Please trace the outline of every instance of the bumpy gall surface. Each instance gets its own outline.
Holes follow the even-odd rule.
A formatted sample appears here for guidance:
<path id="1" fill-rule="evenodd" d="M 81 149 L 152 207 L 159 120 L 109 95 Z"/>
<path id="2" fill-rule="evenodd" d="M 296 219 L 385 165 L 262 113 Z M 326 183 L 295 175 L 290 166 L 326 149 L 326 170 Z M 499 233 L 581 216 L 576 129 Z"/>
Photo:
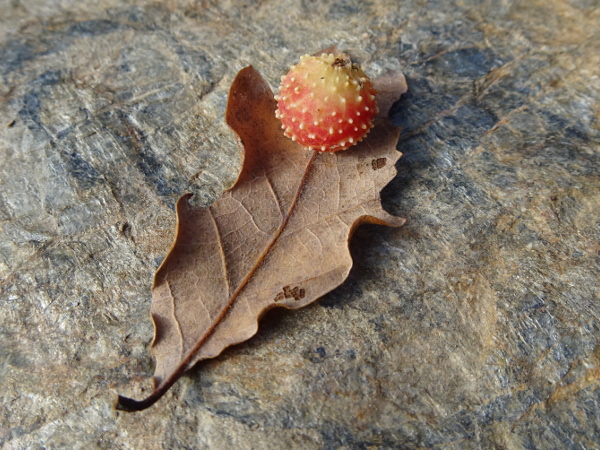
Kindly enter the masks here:
<path id="1" fill-rule="evenodd" d="M 373 120 L 378 111 L 375 97 L 376 91 L 367 75 L 345 55 L 326 54 L 317 56 L 306 55 L 300 58 L 300 62 L 291 68 L 287 75 L 283 76 L 277 99 L 277 117 L 281 120 L 285 135 L 304 146 L 311 149 L 333 152 L 346 149 L 362 140 L 373 126 Z"/>

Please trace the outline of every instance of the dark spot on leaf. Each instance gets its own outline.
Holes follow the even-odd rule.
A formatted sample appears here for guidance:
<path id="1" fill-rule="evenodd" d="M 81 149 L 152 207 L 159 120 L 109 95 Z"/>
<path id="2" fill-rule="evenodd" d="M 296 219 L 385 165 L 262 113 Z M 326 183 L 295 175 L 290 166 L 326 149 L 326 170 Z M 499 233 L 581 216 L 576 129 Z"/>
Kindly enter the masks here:
<path id="1" fill-rule="evenodd" d="M 378 159 L 373 159 L 371 163 L 373 170 L 378 170 L 382 168 L 386 165 L 387 161 L 387 159 L 385 158 L 376 158 Z"/>
<path id="2" fill-rule="evenodd" d="M 282 288 L 282 292 L 278 293 L 274 299 L 274 301 L 281 301 L 285 299 L 293 298 L 294 300 L 298 301 L 305 297 L 306 293 L 305 289 L 297 286 L 293 288 L 290 286 L 285 286 Z"/>

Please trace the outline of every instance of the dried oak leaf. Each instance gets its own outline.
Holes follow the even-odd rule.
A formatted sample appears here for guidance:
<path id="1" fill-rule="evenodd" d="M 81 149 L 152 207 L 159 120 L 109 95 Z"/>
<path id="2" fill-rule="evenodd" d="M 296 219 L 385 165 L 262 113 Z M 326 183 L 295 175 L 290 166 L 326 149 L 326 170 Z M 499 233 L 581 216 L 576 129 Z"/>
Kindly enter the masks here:
<path id="1" fill-rule="evenodd" d="M 257 332 L 259 319 L 267 310 L 275 306 L 298 308 L 305 306 L 341 284 L 353 266 L 348 244 L 354 229 L 363 222 L 399 227 L 405 220 L 385 213 L 380 204 L 380 191 L 395 175 L 394 164 L 401 155 L 396 149 L 400 131 L 383 116 L 377 119 L 375 127 L 364 141 L 349 150 L 332 153 L 320 153 L 308 150 L 284 136 L 274 113 L 276 106 L 271 90 L 257 71 L 248 66 L 239 73 L 231 86 L 225 120 L 237 135 L 244 153 L 242 170 L 234 186 L 208 208 L 194 207 L 189 201 L 191 195 L 185 195 L 177 203 L 177 224 L 175 241 L 154 279 L 151 313 L 156 330 L 152 348 L 156 361 L 153 392 L 141 402 L 120 396 L 116 408 L 127 411 L 143 410 L 157 401 L 182 374 L 201 360 L 216 357 L 227 347 L 247 340 Z M 380 110 L 386 112 L 407 88 L 403 74 L 398 73 L 375 80 Z"/>

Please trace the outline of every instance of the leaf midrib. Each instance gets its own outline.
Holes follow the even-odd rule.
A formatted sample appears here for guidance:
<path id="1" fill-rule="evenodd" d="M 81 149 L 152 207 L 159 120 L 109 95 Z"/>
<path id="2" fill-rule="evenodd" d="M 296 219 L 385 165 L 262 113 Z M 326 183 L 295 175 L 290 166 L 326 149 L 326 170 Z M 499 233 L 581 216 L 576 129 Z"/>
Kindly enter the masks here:
<path id="1" fill-rule="evenodd" d="M 166 386 L 165 392 L 188 368 L 189 364 L 193 361 L 194 357 L 206 341 L 213 333 L 225 317 L 228 312 L 261 265 L 265 258 L 283 233 L 287 226 L 289 221 L 295 210 L 301 193 L 306 183 L 307 178 L 318 153 L 317 151 L 313 151 L 300 180 L 299 184 L 289 208 L 280 225 L 263 251 L 257 258 L 255 263 L 239 285 L 229 298 L 227 303 L 222 309 L 217 317 L 213 320 L 211 325 L 188 352 L 173 372 L 159 386 Z M 163 390 L 156 387 L 155 392 Z"/>

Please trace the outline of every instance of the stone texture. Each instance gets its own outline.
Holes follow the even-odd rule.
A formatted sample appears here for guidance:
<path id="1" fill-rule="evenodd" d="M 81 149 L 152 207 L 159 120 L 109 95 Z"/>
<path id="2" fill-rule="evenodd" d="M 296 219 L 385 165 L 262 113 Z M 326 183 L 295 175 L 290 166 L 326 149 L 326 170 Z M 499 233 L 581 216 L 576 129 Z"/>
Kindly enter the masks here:
<path id="1" fill-rule="evenodd" d="M 600 438 L 600 168 L 600 9 L 590 0 L 429 2 L 379 0 L 299 1 L 148 1 L 1 1 L 0 34 L 0 445 L 6 448 L 593 448 Z M 238 151 L 222 121 L 228 87 L 239 69 L 251 63 L 276 87 L 279 76 L 300 56 L 335 44 L 357 58 L 371 76 L 399 68 L 407 74 L 410 92 L 391 112 L 403 130 L 398 176 L 382 193 L 387 210 L 409 219 L 398 231 L 371 226 L 360 228 L 351 246 L 357 263 L 346 283 L 312 306 L 297 312 L 274 311 L 265 318 L 259 336 L 198 367 L 153 408 L 138 414 L 116 413 L 111 406 L 117 392 L 140 398 L 148 391 L 153 362 L 148 353 L 153 331 L 149 317 L 151 276 L 169 247 L 174 227 L 174 201 L 189 190 L 205 205 L 234 181 L 239 165 Z"/>

